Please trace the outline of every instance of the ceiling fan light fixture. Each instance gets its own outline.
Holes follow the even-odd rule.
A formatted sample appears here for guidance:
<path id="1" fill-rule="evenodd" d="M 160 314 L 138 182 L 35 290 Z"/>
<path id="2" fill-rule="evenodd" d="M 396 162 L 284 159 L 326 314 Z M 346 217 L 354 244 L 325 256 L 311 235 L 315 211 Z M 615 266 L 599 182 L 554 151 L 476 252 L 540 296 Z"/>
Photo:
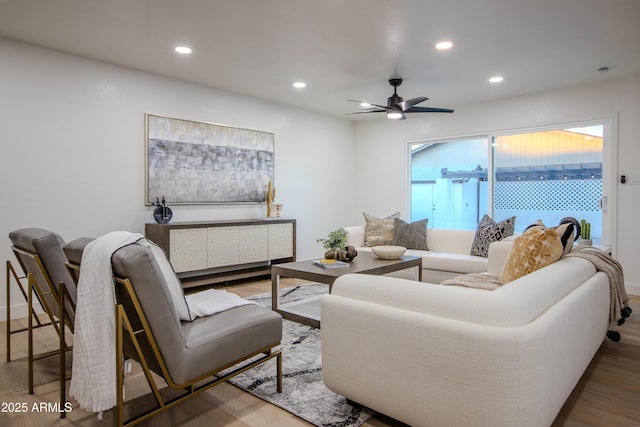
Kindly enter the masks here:
<path id="1" fill-rule="evenodd" d="M 387 113 L 387 117 L 391 119 L 400 119 L 403 117 L 403 113 L 398 111 L 388 111 Z"/>

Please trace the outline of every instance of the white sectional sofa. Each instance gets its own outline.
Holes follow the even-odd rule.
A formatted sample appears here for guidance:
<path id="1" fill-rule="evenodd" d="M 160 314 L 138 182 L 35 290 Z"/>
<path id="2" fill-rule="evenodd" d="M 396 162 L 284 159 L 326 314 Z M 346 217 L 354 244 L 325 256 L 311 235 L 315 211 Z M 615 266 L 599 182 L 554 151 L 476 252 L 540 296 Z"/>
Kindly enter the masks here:
<path id="1" fill-rule="evenodd" d="M 609 280 L 586 259 L 566 257 L 492 291 L 454 286 L 435 285 L 393 277 L 351 274 L 340 277 L 335 283 L 331 294 L 322 298 L 322 353 L 324 382 L 334 392 L 413 426 L 550 426 L 605 337 L 609 322 Z M 490 245 L 487 271 L 498 276 L 512 242 L 498 242 Z M 433 237 L 434 248 L 440 248 L 440 239 Z"/>
<path id="2" fill-rule="evenodd" d="M 475 230 L 437 229 L 428 228 L 427 233 L 427 239 L 429 251 L 408 249 L 405 255 L 422 256 L 423 274 L 422 282 L 439 283 L 445 280 L 453 278 L 461 274 L 487 272 L 487 258 L 478 256 L 469 255 L 475 234 Z M 343 227 L 348 232 L 347 245 L 352 245 L 359 251 L 371 251 L 371 247 L 365 247 L 365 225 Z"/>

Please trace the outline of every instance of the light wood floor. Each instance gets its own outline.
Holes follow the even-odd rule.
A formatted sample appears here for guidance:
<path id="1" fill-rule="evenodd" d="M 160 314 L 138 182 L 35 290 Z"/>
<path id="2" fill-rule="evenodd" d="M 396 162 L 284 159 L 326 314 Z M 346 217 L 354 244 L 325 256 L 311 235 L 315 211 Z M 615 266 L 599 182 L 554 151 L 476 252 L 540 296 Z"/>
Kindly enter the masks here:
<path id="1" fill-rule="evenodd" d="M 562 409 L 553 426 L 582 427 L 586 426 L 619 427 L 640 426 L 640 297 L 632 297 L 631 304 L 634 312 L 621 329 L 622 339 L 618 344 L 606 339 L 587 370 Z M 33 411 L 33 404 L 38 405 L 42 402 L 56 402 L 58 397 L 56 377 L 57 367 L 57 356 L 36 362 L 35 382 L 36 386 L 34 395 L 27 394 L 27 333 L 13 334 L 12 345 L 12 362 L 6 363 L 5 351 L 1 353 L 0 375 L 0 426 L 46 427 L 53 426 L 115 426 L 113 411 L 108 411 L 101 422 L 96 421 L 96 415 L 80 410 L 75 402 L 66 419 L 60 419 L 57 413 Z M 311 425 L 287 412 L 261 400 L 229 384 L 221 384 L 141 424 L 141 426 L 225 426 L 236 427 L 245 426 L 260 427 L 264 426 L 295 427 Z M 125 382 L 127 401 L 135 402 L 131 405 L 136 410 L 143 407 L 148 390 L 138 367 L 134 366 L 133 372 L 127 375 Z M 270 291 L 270 281 L 265 280 L 256 282 L 232 285 L 226 288 L 244 297 Z M 36 330 L 38 350 L 55 349 L 57 337 L 51 327 Z M 377 416 L 365 423 L 367 427 L 397 427 L 405 424 L 381 415 Z M 28 410 L 24 413 L 13 411 L 15 404 L 26 404 Z M 6 343 L 5 322 L 0 322 L 0 339 Z M 283 287 L 294 285 L 300 281 L 282 279 Z M 14 327 L 26 323 L 26 319 L 12 322 Z"/>

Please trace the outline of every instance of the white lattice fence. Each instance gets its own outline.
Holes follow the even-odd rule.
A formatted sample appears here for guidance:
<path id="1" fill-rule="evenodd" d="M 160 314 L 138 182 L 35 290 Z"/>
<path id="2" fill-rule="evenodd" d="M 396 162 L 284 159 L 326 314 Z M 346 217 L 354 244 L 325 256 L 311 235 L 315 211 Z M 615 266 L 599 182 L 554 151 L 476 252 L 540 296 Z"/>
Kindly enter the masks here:
<path id="1" fill-rule="evenodd" d="M 495 187 L 494 201 L 496 209 L 511 211 L 524 210 L 557 211 L 572 211 L 595 212 L 599 211 L 599 201 L 602 195 L 602 182 L 598 179 L 587 179 L 583 180 L 551 180 L 529 181 L 516 181 L 496 182 Z"/>

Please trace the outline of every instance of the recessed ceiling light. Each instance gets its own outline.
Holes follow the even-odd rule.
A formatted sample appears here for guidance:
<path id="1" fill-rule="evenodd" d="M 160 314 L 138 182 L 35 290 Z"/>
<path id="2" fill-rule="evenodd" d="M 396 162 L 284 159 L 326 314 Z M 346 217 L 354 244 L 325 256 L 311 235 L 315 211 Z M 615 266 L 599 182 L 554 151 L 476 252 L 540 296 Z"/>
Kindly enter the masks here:
<path id="1" fill-rule="evenodd" d="M 435 47 L 440 50 L 445 50 L 450 49 L 453 45 L 453 43 L 449 41 L 441 41 L 437 43 L 436 42 Z"/>
<path id="2" fill-rule="evenodd" d="M 306 83 L 301 81 L 297 81 L 299 82 L 294 82 L 293 85 L 296 88 L 304 88 L 306 87 Z"/>
<path id="3" fill-rule="evenodd" d="M 503 81 L 504 80 L 502 76 L 494 76 L 490 78 L 489 77 L 489 82 L 494 83 L 498 83 Z"/>
<path id="4" fill-rule="evenodd" d="M 176 52 L 183 54 L 190 54 L 192 51 L 192 49 L 188 47 L 184 46 L 177 46 L 175 49 Z"/>

